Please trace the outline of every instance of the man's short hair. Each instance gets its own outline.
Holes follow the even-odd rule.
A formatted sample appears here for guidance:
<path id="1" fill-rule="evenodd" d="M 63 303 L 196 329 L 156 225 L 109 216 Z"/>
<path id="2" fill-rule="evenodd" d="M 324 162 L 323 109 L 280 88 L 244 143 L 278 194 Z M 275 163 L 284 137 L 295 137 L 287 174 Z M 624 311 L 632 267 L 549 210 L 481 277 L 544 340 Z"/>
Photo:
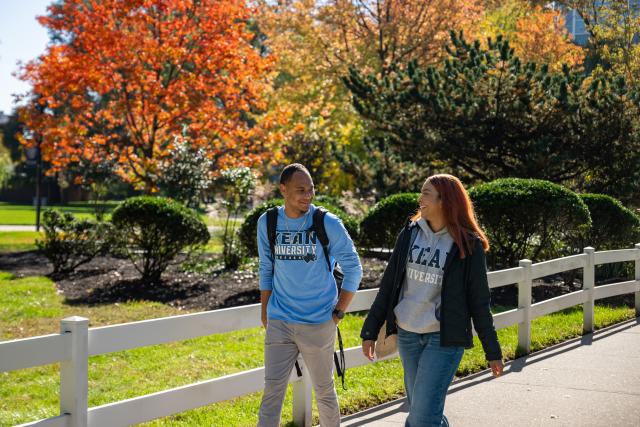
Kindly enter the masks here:
<path id="1" fill-rule="evenodd" d="M 298 172 L 302 172 L 311 177 L 310 173 L 307 168 L 303 165 L 299 163 L 294 163 L 286 166 L 282 171 L 280 175 L 280 184 L 286 184 L 290 180 L 294 173 Z"/>

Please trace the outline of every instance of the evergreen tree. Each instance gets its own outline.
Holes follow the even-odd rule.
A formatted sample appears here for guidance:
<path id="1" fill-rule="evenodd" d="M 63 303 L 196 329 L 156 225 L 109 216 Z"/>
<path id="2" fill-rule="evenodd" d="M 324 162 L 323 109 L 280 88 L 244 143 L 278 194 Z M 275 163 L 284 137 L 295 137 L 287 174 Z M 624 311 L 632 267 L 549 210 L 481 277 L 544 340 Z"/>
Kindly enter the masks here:
<path id="1" fill-rule="evenodd" d="M 591 79 L 566 67 L 560 72 L 550 72 L 547 66 L 521 62 L 507 41 L 499 37 L 488 42 L 488 48 L 482 48 L 480 42 L 467 43 L 462 34 L 452 33 L 449 57 L 438 66 L 420 67 L 413 62 L 383 77 L 363 74 L 352 68 L 344 83 L 352 90 L 354 107 L 367 121 L 373 132 L 384 136 L 391 151 L 402 161 L 431 166 L 438 160 L 443 161 L 449 169 L 475 180 L 488 181 L 502 177 L 538 178 L 585 187 L 591 183 L 614 190 L 621 180 L 630 186 L 637 182 L 640 163 L 640 146 L 634 123 L 637 106 L 634 94 L 628 92 L 623 79 L 612 80 L 606 76 Z"/>

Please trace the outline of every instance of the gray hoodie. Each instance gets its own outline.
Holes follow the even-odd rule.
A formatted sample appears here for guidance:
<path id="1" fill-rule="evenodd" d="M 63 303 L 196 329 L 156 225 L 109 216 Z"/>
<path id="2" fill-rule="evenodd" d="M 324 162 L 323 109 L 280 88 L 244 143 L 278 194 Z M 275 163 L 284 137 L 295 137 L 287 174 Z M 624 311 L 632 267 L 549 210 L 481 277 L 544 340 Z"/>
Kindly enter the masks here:
<path id="1" fill-rule="evenodd" d="M 440 321 L 441 290 L 446 258 L 452 247 L 453 241 L 446 228 L 436 232 L 432 231 L 425 219 L 418 220 L 419 230 L 415 240 L 409 250 L 405 275 L 398 305 L 394 309 L 398 326 L 405 330 L 417 333 L 435 332 L 440 330 Z"/>

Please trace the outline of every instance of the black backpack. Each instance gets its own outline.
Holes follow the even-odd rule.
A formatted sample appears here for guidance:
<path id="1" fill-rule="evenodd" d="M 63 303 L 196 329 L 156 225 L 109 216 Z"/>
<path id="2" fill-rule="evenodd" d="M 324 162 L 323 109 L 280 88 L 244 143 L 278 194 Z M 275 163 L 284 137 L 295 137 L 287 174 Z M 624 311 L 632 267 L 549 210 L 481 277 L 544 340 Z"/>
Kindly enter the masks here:
<path id="1" fill-rule="evenodd" d="M 324 224 L 324 220 L 327 210 L 321 207 L 317 207 L 313 214 L 311 227 L 305 232 L 315 231 L 316 235 L 322 246 L 325 259 L 328 267 L 334 277 L 339 295 L 344 276 L 342 271 L 337 262 L 333 268 L 329 256 L 329 239 Z M 273 207 L 267 210 L 267 232 L 270 248 L 272 254 L 274 269 L 275 267 L 275 251 L 278 211 L 278 207 Z M 344 350 L 340 330 L 336 326 L 339 349 L 339 357 L 334 351 L 334 361 L 337 374 L 342 378 L 342 386 L 346 391 L 345 384 L 345 363 Z M 303 375 L 297 361 L 295 365 L 298 377 Z"/>

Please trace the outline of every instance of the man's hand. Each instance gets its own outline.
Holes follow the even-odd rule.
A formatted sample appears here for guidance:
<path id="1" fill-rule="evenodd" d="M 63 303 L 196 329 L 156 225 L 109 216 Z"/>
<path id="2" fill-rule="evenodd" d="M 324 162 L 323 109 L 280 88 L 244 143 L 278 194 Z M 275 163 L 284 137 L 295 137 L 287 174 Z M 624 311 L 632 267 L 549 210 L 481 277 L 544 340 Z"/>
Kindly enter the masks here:
<path id="1" fill-rule="evenodd" d="M 492 371 L 492 373 L 494 377 L 498 377 L 503 373 L 503 369 L 504 365 L 502 360 L 493 360 L 488 362 Z"/>
<path id="2" fill-rule="evenodd" d="M 336 325 L 338 325 L 342 319 L 338 318 L 335 312 L 335 310 L 341 311 L 343 316 L 355 294 L 354 292 L 350 292 L 345 290 L 340 291 L 338 302 L 334 308 L 334 312 L 332 315 L 333 320 Z"/>
<path id="3" fill-rule="evenodd" d="M 272 293 L 272 291 L 261 291 L 260 295 L 261 297 L 261 321 L 264 328 L 265 328 L 266 330 L 268 321 L 267 314 L 267 308 L 269 299 Z"/>
<path id="4" fill-rule="evenodd" d="M 374 361 L 375 341 L 371 340 L 364 340 L 362 343 L 362 349 L 364 354 L 370 361 Z"/>
<path id="5" fill-rule="evenodd" d="M 335 313 L 333 315 L 332 313 L 332 318 L 336 326 L 337 325 L 340 323 L 341 319 L 338 318 Z"/>

